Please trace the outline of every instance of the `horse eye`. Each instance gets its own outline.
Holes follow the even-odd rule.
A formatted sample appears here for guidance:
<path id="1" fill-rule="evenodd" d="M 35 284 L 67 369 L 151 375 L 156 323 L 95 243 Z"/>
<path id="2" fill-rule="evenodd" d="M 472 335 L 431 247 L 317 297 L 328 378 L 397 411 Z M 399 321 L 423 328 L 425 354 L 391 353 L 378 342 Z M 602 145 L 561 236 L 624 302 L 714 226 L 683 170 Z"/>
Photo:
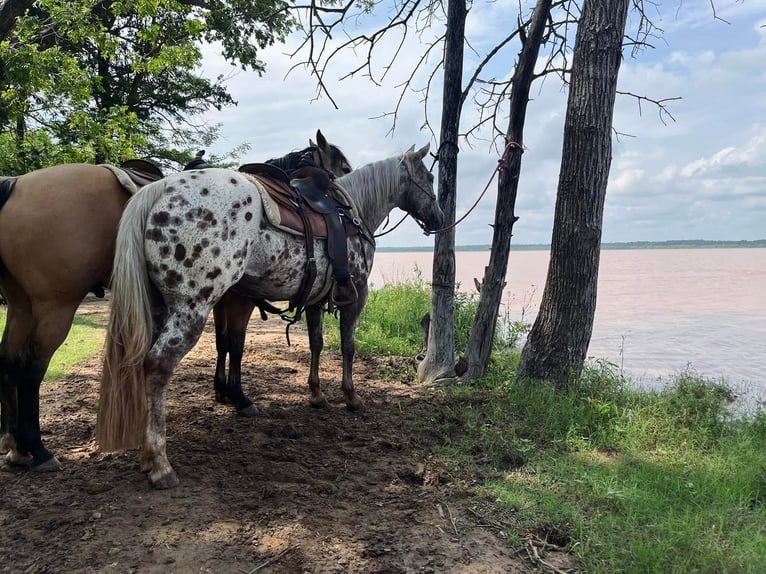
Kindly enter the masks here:
<path id="1" fill-rule="evenodd" d="M 344 166 L 342 169 L 342 170 L 345 176 L 352 172 L 352 168 L 348 166 Z"/>

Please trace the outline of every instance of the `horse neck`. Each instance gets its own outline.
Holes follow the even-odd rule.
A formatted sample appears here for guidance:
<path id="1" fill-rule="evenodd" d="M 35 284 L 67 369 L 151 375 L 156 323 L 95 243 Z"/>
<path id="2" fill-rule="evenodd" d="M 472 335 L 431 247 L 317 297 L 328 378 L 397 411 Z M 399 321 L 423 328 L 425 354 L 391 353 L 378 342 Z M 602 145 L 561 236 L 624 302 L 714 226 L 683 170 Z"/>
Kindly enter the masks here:
<path id="1" fill-rule="evenodd" d="M 348 192 L 355 203 L 360 216 L 373 231 L 377 229 L 397 204 L 400 187 L 400 158 L 395 157 L 365 165 L 346 175 L 335 180 Z"/>

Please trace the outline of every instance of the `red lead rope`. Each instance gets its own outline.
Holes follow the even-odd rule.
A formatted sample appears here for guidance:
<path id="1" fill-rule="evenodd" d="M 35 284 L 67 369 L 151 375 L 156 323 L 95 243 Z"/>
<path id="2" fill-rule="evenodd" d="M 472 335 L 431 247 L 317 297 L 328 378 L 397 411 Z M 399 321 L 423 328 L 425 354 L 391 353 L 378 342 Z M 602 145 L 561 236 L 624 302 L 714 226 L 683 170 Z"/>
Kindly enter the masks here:
<path id="1" fill-rule="evenodd" d="M 461 218 L 450 225 L 441 229 L 430 231 L 423 229 L 424 235 L 428 236 L 432 234 L 442 233 L 454 228 L 466 218 L 476 207 L 486 193 L 489 187 L 494 179 L 496 174 L 505 169 L 507 165 L 504 158 L 508 152 L 513 146 L 523 150 L 523 146 L 517 142 L 513 141 L 507 142 L 507 144 L 502 154 L 497 163 L 496 167 L 493 171 L 490 178 L 482 192 L 471 207 Z"/>

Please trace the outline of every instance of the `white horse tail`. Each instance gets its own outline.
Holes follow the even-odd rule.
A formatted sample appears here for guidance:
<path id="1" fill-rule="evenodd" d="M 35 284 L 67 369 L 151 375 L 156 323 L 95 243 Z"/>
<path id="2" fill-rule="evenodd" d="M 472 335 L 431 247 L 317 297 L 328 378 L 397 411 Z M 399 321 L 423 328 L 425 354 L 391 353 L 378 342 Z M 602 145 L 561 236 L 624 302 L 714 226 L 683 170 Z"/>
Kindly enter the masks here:
<path id="1" fill-rule="evenodd" d="M 96 430 L 96 438 L 101 450 L 106 453 L 141 446 L 146 426 L 147 406 L 143 363 L 152 343 L 152 315 L 150 303 L 150 288 L 144 252 L 145 229 L 150 210 L 164 192 L 165 182 L 159 181 L 148 185 L 130 199 L 123 213 L 118 230 L 111 282 L 111 311 L 107 335 Z"/>

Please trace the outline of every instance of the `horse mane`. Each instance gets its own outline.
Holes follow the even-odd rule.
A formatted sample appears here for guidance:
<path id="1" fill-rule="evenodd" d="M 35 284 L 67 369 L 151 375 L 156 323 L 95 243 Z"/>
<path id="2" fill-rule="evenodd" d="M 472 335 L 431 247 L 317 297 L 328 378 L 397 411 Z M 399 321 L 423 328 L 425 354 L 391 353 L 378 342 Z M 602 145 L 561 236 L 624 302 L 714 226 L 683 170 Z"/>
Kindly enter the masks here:
<path id="1" fill-rule="evenodd" d="M 355 203 L 361 216 L 373 230 L 382 222 L 385 217 L 395 205 L 394 193 L 398 190 L 400 174 L 400 166 L 406 155 L 402 155 L 370 163 L 360 167 L 348 174 L 336 179 L 335 183 L 344 189 Z"/>
<path id="2" fill-rule="evenodd" d="M 315 148 L 307 147 L 302 150 L 291 152 L 281 157 L 269 159 L 265 163 L 272 165 L 281 169 L 287 173 L 301 167 L 311 167 L 316 166 L 313 157 L 313 152 Z"/>

